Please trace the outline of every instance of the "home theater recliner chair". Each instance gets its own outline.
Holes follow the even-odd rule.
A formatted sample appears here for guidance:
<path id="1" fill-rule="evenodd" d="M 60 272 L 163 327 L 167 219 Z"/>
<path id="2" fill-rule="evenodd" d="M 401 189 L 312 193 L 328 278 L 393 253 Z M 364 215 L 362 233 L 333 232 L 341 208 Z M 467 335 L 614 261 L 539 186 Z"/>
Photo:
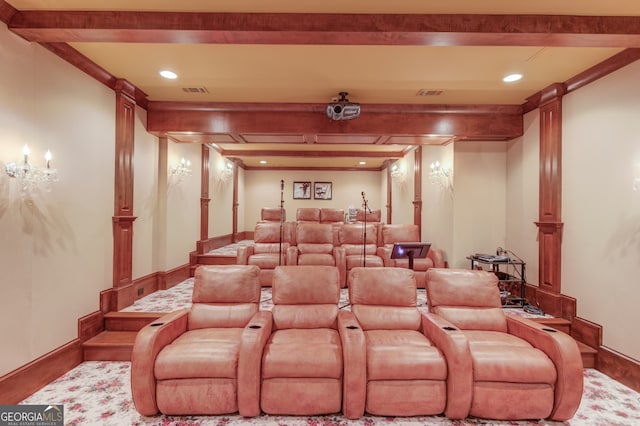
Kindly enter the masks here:
<path id="1" fill-rule="evenodd" d="M 230 265 L 226 266 L 199 266 L 195 272 L 192 307 L 167 314 L 140 330 L 134 343 L 131 366 L 131 384 L 133 400 L 136 408 L 142 415 L 151 416 L 160 413 L 171 415 L 216 415 L 238 412 L 243 416 L 256 416 L 260 414 L 259 400 L 261 356 L 265 342 L 271 331 L 271 312 L 259 311 L 260 291 L 259 270 L 257 266 Z"/>
<path id="2" fill-rule="evenodd" d="M 544 419 L 563 421 L 570 419 L 578 409 L 583 391 L 583 368 L 581 356 L 576 343 L 570 336 L 516 315 L 505 315 L 501 304 L 497 276 L 487 271 L 433 268 L 427 271 L 426 289 L 430 312 L 448 321 L 462 331 L 468 342 L 473 369 L 471 378 L 473 386 L 469 415 L 482 418 L 505 420 Z M 457 368 L 454 363 L 449 369 Z"/>

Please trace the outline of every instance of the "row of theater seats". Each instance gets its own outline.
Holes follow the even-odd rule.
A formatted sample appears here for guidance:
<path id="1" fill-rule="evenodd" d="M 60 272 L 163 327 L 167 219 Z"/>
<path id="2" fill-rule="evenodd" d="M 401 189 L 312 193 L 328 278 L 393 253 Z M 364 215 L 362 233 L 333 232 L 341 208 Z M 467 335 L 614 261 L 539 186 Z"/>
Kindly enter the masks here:
<path id="1" fill-rule="evenodd" d="M 354 268 L 349 275 L 349 310 L 339 309 L 340 283 L 337 268 L 329 266 L 283 266 L 276 268 L 273 279 L 273 311 L 259 309 L 261 287 L 256 266 L 198 266 L 195 275 L 192 308 L 165 315 L 139 332 L 132 353 L 131 382 L 134 405 L 142 415 L 215 415 L 238 412 L 241 416 L 342 414 L 349 419 L 358 419 L 366 413 L 381 416 L 445 415 L 454 420 L 470 416 L 492 419 L 545 419 L 564 421 L 571 418 L 579 406 L 583 388 L 582 360 L 575 341 L 567 335 L 518 316 L 506 316 L 502 310 L 496 275 L 483 271 L 434 268 L 427 272 L 428 314 L 416 308 L 416 284 L 412 270 L 397 268 Z"/>
<path id="2" fill-rule="evenodd" d="M 256 224 L 253 235 L 254 245 L 240 247 L 237 253 L 236 264 L 255 265 L 261 269 L 261 282 L 263 286 L 271 286 L 273 271 L 277 266 L 288 265 L 314 265 L 335 266 L 339 269 L 342 288 L 347 285 L 347 273 L 355 267 L 379 267 L 386 266 L 408 268 L 408 259 L 392 259 L 391 255 L 394 242 L 421 242 L 418 226 L 413 224 L 347 223 L 286 222 L 280 223 L 263 221 Z M 442 250 L 431 247 L 426 259 L 415 259 L 413 266 L 419 288 L 424 288 L 425 272 L 432 267 L 445 267 Z"/>

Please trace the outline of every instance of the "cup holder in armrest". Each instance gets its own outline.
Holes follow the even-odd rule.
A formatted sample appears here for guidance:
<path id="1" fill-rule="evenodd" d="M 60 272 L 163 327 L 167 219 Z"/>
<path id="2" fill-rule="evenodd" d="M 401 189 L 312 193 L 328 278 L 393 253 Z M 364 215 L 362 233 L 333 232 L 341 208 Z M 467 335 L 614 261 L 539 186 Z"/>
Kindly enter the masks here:
<path id="1" fill-rule="evenodd" d="M 156 327 L 164 325 L 164 323 L 162 322 L 158 322 L 160 323 L 151 323 L 150 326 L 152 327 Z"/>
<path id="2" fill-rule="evenodd" d="M 449 331 L 457 331 L 457 328 L 450 326 L 444 326 L 443 329 Z"/>
<path id="3" fill-rule="evenodd" d="M 260 329 L 263 327 L 260 325 L 250 325 L 249 328 L 252 329 Z"/>
<path id="4" fill-rule="evenodd" d="M 359 327 L 354 325 L 348 325 L 350 326 L 346 326 L 346 328 L 351 330 L 355 330 L 359 329 Z"/>
<path id="5" fill-rule="evenodd" d="M 557 332 L 557 330 L 550 328 L 544 327 L 546 328 L 542 328 L 542 330 L 549 332 L 555 332 L 553 333 Z"/>

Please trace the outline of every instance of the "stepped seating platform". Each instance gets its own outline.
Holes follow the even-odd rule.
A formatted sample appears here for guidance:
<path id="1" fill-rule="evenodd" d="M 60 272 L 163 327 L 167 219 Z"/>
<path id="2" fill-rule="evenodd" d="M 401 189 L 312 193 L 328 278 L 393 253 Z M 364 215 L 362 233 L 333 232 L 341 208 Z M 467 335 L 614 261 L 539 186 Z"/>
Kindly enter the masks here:
<path id="1" fill-rule="evenodd" d="M 83 345 L 85 361 L 130 361 L 134 342 L 138 330 L 166 313 L 160 312 L 111 312 L 105 315 L 105 331 L 86 341 Z M 570 334 L 571 328 L 570 321 L 558 318 L 534 318 L 533 320 L 562 332 Z M 582 356 L 584 368 L 595 368 L 597 354 L 597 350 L 577 341 Z"/>

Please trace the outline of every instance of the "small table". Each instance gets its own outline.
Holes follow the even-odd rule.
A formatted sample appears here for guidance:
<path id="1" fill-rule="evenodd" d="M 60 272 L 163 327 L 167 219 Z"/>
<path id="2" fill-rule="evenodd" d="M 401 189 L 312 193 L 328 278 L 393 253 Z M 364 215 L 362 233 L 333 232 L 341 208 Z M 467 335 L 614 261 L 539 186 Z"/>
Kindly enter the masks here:
<path id="1" fill-rule="evenodd" d="M 471 269 L 477 269 L 477 265 L 487 265 L 491 267 L 491 271 L 497 275 L 499 280 L 498 284 L 501 291 L 501 297 L 503 292 L 508 293 L 503 300 L 503 307 L 524 307 L 526 303 L 526 263 L 521 260 L 515 260 L 506 256 L 498 256 L 479 254 L 467 256 L 471 263 Z M 514 285 L 519 287 L 520 297 L 511 296 L 509 291 Z M 512 266 L 511 270 L 507 269 Z M 503 270 L 499 270 L 502 266 Z"/>

